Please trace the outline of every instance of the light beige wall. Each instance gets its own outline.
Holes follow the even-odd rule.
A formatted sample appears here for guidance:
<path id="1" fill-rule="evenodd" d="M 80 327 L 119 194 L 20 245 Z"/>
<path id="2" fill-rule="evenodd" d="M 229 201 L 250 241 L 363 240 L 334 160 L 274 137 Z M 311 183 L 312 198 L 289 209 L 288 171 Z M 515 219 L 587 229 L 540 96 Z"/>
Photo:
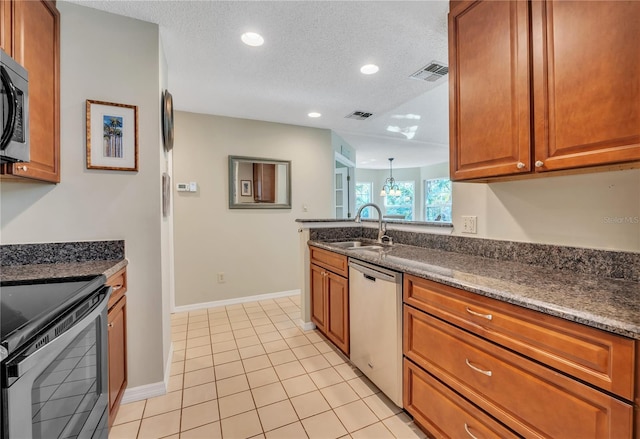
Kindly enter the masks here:
<path id="1" fill-rule="evenodd" d="M 261 294 L 295 290 L 299 288 L 300 257 L 297 218 L 328 218 L 332 211 L 332 179 L 334 162 L 330 131 L 296 126 L 183 112 L 176 112 L 176 142 L 174 150 L 174 189 L 177 182 L 197 181 L 198 193 L 174 192 L 174 216 L 176 306 L 188 305 Z M 228 158 L 232 155 L 292 160 L 292 209 L 228 209 Z M 225 272 L 226 283 L 217 283 L 218 272 Z"/>
<path id="2" fill-rule="evenodd" d="M 453 212 L 454 234 L 475 237 L 615 250 L 640 251 L 640 170 L 619 171 L 486 184 L 479 183 L 453 183 Z M 478 235 L 461 234 L 462 215 L 477 215 Z"/>
<path id="3" fill-rule="evenodd" d="M 423 167 L 420 168 L 421 175 L 421 179 L 423 180 L 443 178 L 449 178 L 449 164 L 450 163 L 446 162 L 441 163 Z"/>
<path id="4" fill-rule="evenodd" d="M 61 17 L 61 183 L 57 185 L 30 183 L 1 183 L 1 243 L 6 244 L 125 239 L 126 256 L 129 260 L 128 321 L 129 386 L 133 387 L 163 381 L 161 250 L 160 242 L 161 228 L 159 128 L 159 91 L 158 26 L 63 2 L 57 2 Z M 139 173 L 87 170 L 85 162 L 85 99 L 137 105 L 139 109 Z"/>

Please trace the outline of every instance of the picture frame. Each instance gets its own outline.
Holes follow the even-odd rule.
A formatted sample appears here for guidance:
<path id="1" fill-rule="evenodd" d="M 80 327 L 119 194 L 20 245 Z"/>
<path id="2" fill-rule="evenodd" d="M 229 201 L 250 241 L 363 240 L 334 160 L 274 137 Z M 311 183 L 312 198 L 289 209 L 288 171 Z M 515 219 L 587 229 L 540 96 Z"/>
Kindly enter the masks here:
<path id="1" fill-rule="evenodd" d="M 137 172 L 139 156 L 138 135 L 138 107 L 134 105 L 120 104 L 94 100 L 86 100 L 86 169 L 95 169 Z"/>
<path id="2" fill-rule="evenodd" d="M 252 184 L 251 180 L 241 180 L 241 196 L 252 196 Z"/>

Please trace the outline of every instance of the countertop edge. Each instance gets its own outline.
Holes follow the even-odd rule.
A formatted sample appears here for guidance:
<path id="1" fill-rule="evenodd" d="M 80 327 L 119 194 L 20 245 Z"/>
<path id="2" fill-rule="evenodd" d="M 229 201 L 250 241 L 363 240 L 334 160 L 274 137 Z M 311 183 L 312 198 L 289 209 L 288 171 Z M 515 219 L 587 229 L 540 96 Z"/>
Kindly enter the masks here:
<path id="1" fill-rule="evenodd" d="M 102 274 L 104 274 L 105 275 L 107 279 L 125 267 L 128 266 L 128 258 L 127 260 L 126 258 L 116 262 L 113 266 L 105 270 Z"/>
<path id="2" fill-rule="evenodd" d="M 0 275 L 0 280 L 5 281 L 26 281 L 42 279 L 62 279 L 77 276 L 96 276 L 103 275 L 108 278 L 120 270 L 128 265 L 128 259 L 122 258 L 123 259 L 105 260 L 97 260 L 77 262 L 65 262 L 45 264 L 32 264 L 1 266 L 2 271 Z"/>

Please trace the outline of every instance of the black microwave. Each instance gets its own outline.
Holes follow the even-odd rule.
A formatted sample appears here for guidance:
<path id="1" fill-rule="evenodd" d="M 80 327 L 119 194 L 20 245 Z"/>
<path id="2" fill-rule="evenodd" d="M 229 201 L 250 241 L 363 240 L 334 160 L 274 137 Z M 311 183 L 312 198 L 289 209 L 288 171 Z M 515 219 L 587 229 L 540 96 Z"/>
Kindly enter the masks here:
<path id="1" fill-rule="evenodd" d="M 28 74 L 26 70 L 8 55 L 0 49 L 0 80 L 1 84 L 0 95 L 0 162 L 28 162 L 30 158 L 29 133 L 29 109 Z"/>

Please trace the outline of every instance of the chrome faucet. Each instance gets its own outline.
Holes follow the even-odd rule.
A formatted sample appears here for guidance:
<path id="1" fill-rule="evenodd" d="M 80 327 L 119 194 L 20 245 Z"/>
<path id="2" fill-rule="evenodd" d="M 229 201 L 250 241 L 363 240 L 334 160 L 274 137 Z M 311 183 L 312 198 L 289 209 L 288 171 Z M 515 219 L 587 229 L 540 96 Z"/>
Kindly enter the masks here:
<path id="1" fill-rule="evenodd" d="M 368 203 L 361 206 L 358 210 L 355 217 L 354 221 L 357 223 L 361 223 L 361 213 L 364 209 L 368 207 L 372 207 L 376 209 L 378 213 L 378 235 L 377 242 L 382 243 L 384 238 L 388 238 L 391 244 L 391 238 L 386 235 L 386 224 L 382 220 L 382 214 L 381 210 L 377 204 L 373 203 Z"/>

